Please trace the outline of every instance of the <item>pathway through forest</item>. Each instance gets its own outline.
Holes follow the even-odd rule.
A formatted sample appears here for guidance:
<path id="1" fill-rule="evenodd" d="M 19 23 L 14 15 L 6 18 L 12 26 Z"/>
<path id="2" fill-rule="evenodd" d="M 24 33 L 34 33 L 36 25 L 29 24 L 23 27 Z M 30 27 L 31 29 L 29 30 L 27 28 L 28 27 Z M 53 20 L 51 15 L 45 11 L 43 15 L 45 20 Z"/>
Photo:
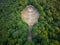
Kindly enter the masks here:
<path id="1" fill-rule="evenodd" d="M 28 40 L 32 40 L 32 33 L 31 30 L 32 32 L 32 27 L 37 21 L 38 23 L 39 14 L 37 10 L 35 9 L 36 8 L 31 5 L 28 5 L 21 13 L 22 15 L 21 16 L 23 21 L 28 24 L 29 28 L 28 33 Z"/>

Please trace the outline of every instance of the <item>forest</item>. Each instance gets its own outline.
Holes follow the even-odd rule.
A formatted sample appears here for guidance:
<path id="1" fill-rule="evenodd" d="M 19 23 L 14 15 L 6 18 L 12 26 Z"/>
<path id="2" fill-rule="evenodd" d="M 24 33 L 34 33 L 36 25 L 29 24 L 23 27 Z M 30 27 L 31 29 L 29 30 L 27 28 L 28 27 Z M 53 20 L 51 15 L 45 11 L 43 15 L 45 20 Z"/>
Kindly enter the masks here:
<path id="1" fill-rule="evenodd" d="M 60 0 L 0 0 L 0 45 L 60 45 Z M 22 21 L 21 16 L 21 11 L 28 5 L 32 5 L 38 10 L 39 14 L 39 16 L 38 23 L 34 24 L 32 28 L 32 41 L 28 41 L 27 39 L 27 35 L 28 25 L 24 22 Z"/>

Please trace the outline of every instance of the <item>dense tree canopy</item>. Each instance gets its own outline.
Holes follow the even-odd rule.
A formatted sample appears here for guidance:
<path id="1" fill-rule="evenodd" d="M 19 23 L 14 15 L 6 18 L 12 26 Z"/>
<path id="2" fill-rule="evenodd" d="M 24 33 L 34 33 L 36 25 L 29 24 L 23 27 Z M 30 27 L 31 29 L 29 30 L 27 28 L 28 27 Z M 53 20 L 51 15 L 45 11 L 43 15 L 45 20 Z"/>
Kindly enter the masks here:
<path id="1" fill-rule="evenodd" d="M 60 0 L 0 0 L 0 45 L 59 45 L 60 43 Z M 21 11 L 28 5 L 32 5 L 38 10 L 40 14 L 39 13 L 39 18 L 38 23 L 37 23 L 33 26 L 32 33 L 33 40 L 32 41 L 28 41 L 27 39 L 27 35 L 28 25 L 24 22 L 22 21 L 21 16 Z"/>

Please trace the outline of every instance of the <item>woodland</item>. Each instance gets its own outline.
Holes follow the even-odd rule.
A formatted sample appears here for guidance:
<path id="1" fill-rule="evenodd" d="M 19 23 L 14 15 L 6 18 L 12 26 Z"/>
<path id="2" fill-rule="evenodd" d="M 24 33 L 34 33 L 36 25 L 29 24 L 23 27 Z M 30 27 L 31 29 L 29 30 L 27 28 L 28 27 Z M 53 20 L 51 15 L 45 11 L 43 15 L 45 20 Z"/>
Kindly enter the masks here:
<path id="1" fill-rule="evenodd" d="M 60 0 L 0 0 L 0 45 L 60 45 Z M 34 24 L 32 28 L 32 41 L 28 41 L 27 39 L 27 35 L 28 25 L 24 22 L 22 21 L 21 16 L 21 11 L 28 5 L 32 5 L 38 10 L 39 14 L 39 16 L 38 23 Z"/>

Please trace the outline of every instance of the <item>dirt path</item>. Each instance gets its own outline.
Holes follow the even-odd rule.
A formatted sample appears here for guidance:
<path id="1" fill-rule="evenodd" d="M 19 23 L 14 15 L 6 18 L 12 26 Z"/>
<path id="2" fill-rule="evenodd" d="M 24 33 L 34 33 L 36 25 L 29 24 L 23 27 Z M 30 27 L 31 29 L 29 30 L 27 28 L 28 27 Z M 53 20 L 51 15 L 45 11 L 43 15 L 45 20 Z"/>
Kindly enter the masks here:
<path id="1" fill-rule="evenodd" d="M 35 9 L 36 8 L 31 5 L 27 6 L 21 13 L 21 17 L 23 21 L 29 25 L 28 36 L 28 40 L 32 40 L 32 31 L 31 33 L 32 29 L 32 26 L 36 23 L 38 22 L 39 14 L 37 10 Z"/>
<path id="2" fill-rule="evenodd" d="M 31 41 L 32 41 L 32 31 L 31 33 L 32 29 L 32 26 L 29 26 L 28 35 L 28 40 Z"/>

